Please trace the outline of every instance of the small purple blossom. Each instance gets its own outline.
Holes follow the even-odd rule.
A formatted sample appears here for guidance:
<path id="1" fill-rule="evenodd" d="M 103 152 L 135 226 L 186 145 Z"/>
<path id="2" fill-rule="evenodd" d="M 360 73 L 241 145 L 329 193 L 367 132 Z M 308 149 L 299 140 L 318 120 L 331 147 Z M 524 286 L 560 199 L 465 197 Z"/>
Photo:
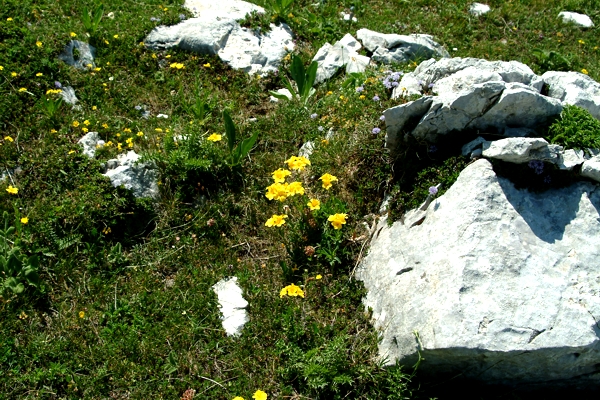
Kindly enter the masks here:
<path id="1" fill-rule="evenodd" d="M 179 14 L 180 21 L 181 20 L 185 20 L 186 18 L 187 17 L 183 14 Z"/>
<path id="2" fill-rule="evenodd" d="M 432 145 L 428 148 L 428 152 L 430 153 L 434 153 L 437 152 L 438 148 L 434 145 Z"/>
<path id="3" fill-rule="evenodd" d="M 434 87 L 434 83 L 430 83 L 429 85 L 428 83 L 428 88 L 431 89 Z"/>
<path id="4" fill-rule="evenodd" d="M 438 191 L 437 187 L 433 186 L 432 186 L 427 190 L 429 190 L 429 194 L 433 196 L 437 194 L 438 192 Z"/>
<path id="5" fill-rule="evenodd" d="M 546 175 L 543 181 L 545 182 L 543 183 L 550 184 L 551 182 L 551 178 L 548 174 L 547 177 Z"/>
<path id="6" fill-rule="evenodd" d="M 54 83 L 55 87 L 59 89 L 62 88 L 62 84 L 58 81 L 55 81 Z"/>
<path id="7" fill-rule="evenodd" d="M 544 164 L 542 161 L 538 160 L 530 160 L 528 164 L 529 168 L 533 169 L 534 171 L 537 175 L 541 175 L 543 173 L 544 169 Z"/>
<path id="8" fill-rule="evenodd" d="M 385 115 L 381 115 L 379 118 L 380 121 L 385 121 Z"/>
<path id="9" fill-rule="evenodd" d="M 380 133 L 381 131 L 381 129 L 377 127 L 375 127 L 374 129 L 373 127 L 372 133 L 375 134 L 375 135 Z"/>
<path id="10" fill-rule="evenodd" d="M 392 87 L 396 87 L 400 84 L 398 82 L 394 81 L 395 82 L 391 82 L 391 85 Z"/>
<path id="11" fill-rule="evenodd" d="M 373 97 L 373 101 L 380 101 L 380 100 L 379 96 L 376 95 Z"/>
<path id="12" fill-rule="evenodd" d="M 418 83 L 421 87 L 422 86 L 424 85 L 424 81 L 423 80 L 419 80 Z"/>
<path id="13" fill-rule="evenodd" d="M 364 87 L 362 86 L 360 86 L 356 88 L 356 92 L 359 93 L 363 92 L 364 91 Z"/>

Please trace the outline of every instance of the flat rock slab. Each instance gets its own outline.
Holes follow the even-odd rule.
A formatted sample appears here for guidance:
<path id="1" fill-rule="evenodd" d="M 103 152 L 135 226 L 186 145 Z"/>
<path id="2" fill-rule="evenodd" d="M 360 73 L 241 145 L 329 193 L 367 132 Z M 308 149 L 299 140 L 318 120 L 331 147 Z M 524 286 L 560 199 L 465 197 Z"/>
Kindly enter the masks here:
<path id="1" fill-rule="evenodd" d="M 122 185 L 127 189 L 132 191 L 134 196 L 140 198 L 148 197 L 156 199 L 160 197 L 157 183 L 158 173 L 154 167 L 148 164 L 138 163 L 140 156 L 133 151 L 130 151 L 125 154 L 120 154 L 117 159 L 107 160 L 107 170 L 103 175 L 109 178 L 114 187 L 118 187 Z"/>
<path id="2" fill-rule="evenodd" d="M 57 57 L 69 65 L 82 70 L 93 68 L 96 66 L 94 61 L 96 52 L 95 47 L 90 45 L 87 43 L 76 40 L 71 40 L 65 47 L 62 53 Z"/>
<path id="3" fill-rule="evenodd" d="M 600 120 L 600 84 L 585 74 L 577 72 L 569 72 L 549 71 L 540 76 L 548 86 L 548 96 L 561 100 L 564 105 L 571 104 L 583 108 L 590 112 L 595 118 Z"/>
<path id="4" fill-rule="evenodd" d="M 276 26 L 271 23 L 271 30 L 265 34 L 241 27 L 233 18 L 216 18 L 210 14 L 202 17 L 188 19 L 174 26 L 160 26 L 151 31 L 144 41 L 148 48 L 156 50 L 178 47 L 190 51 L 202 54 L 218 55 L 225 62 L 235 69 L 239 69 L 251 74 L 257 73 L 264 74 L 277 71 L 282 58 L 289 52 L 294 51 L 293 35 L 288 26 L 284 24 Z"/>
<path id="5" fill-rule="evenodd" d="M 242 328 L 248 320 L 246 309 L 248 302 L 244 299 L 242 290 L 237 283 L 237 277 L 222 279 L 212 287 L 218 297 L 219 307 L 221 314 L 222 324 L 228 336 L 240 336 Z"/>
<path id="6" fill-rule="evenodd" d="M 422 34 L 401 35 L 395 34 L 385 34 L 363 28 L 357 31 L 357 37 L 363 44 L 366 49 L 373 53 L 371 58 L 378 62 L 387 63 L 405 63 L 418 58 L 443 57 L 449 57 L 449 54 L 444 47 L 434 41 L 432 35 Z"/>
<path id="7" fill-rule="evenodd" d="M 584 14 L 564 11 L 559 13 L 558 17 L 561 18 L 563 22 L 568 23 L 572 23 L 575 25 L 586 28 L 590 28 L 594 27 L 594 24 L 590 17 Z"/>
<path id="8" fill-rule="evenodd" d="M 369 291 L 363 303 L 372 309 L 375 326 L 383 333 L 378 353 L 390 366 L 397 361 L 404 365 L 413 365 L 420 351 L 425 360 L 418 366 L 421 376 L 463 377 L 481 380 L 489 384 L 596 387 L 600 382 L 598 363 L 600 355 L 600 214 L 600 192 L 596 184 L 580 182 L 566 188 L 536 194 L 516 189 L 510 181 L 496 176 L 489 161 L 481 159 L 468 166 L 449 190 L 430 204 L 421 223 L 410 228 L 399 221 L 388 227 L 385 221 L 380 223 L 381 232 L 373 238 L 370 250 L 357 271 L 357 276 Z"/>
<path id="9" fill-rule="evenodd" d="M 331 78 L 341 67 L 346 67 L 346 73 L 364 72 L 370 62 L 370 58 L 357 53 L 362 46 L 352 35 L 346 34 L 344 37 L 333 45 L 326 43 L 318 50 L 312 61 L 316 61 L 318 65 L 315 83 L 320 83 Z"/>

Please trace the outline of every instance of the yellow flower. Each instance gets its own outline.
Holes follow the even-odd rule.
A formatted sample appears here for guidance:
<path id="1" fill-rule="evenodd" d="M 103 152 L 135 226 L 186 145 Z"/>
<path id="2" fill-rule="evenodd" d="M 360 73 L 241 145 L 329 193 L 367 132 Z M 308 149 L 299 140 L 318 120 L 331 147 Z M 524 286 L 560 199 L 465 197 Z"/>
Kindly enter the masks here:
<path id="1" fill-rule="evenodd" d="M 13 21 L 13 18 L 10 17 L 5 20 L 9 22 Z"/>
<path id="2" fill-rule="evenodd" d="M 292 174 L 291 173 L 290 171 L 285 169 L 280 168 L 278 169 L 271 174 L 273 178 L 276 183 L 282 183 L 284 182 L 286 177 Z"/>
<path id="3" fill-rule="evenodd" d="M 211 66 L 211 64 L 209 63 L 207 63 L 203 65 L 205 68 L 210 68 Z"/>
<path id="4" fill-rule="evenodd" d="M 342 95 L 340 95 L 339 99 L 342 100 L 344 100 L 344 96 Z"/>
<path id="5" fill-rule="evenodd" d="M 88 120 L 84 120 L 83 124 L 87 126 L 91 125 L 90 124 L 90 121 Z"/>
<path id="6" fill-rule="evenodd" d="M 284 214 L 281 215 L 274 215 L 266 221 L 265 226 L 270 227 L 279 227 L 285 224 L 285 220 L 288 216 Z"/>
<path id="7" fill-rule="evenodd" d="M 310 209 L 311 210 L 316 210 L 320 209 L 320 201 L 317 199 L 313 199 L 315 198 L 311 199 L 310 200 L 307 204 L 307 205 Z"/>
<path id="8" fill-rule="evenodd" d="M 296 297 L 297 296 L 304 298 L 304 293 L 301 288 L 297 286 L 294 284 L 290 284 L 282 289 L 280 292 L 280 298 L 281 298 L 285 295 Z"/>
<path id="9" fill-rule="evenodd" d="M 316 275 L 315 279 L 318 280 L 322 279 L 322 275 L 318 274 L 319 275 Z"/>
<path id="10" fill-rule="evenodd" d="M 15 72 L 11 72 L 11 76 L 14 77 L 16 77 L 18 74 Z"/>
<path id="11" fill-rule="evenodd" d="M 214 142 L 221 141 L 222 139 L 222 135 L 214 133 L 207 138 L 207 140 Z"/>
<path id="12" fill-rule="evenodd" d="M 40 41 L 36 41 L 36 46 L 40 48 L 42 47 L 43 43 Z"/>
<path id="13" fill-rule="evenodd" d="M 116 133 L 116 136 L 119 137 L 122 135 L 120 133 Z"/>
<path id="14" fill-rule="evenodd" d="M 5 136 L 4 139 L 4 140 L 9 142 L 13 142 L 14 140 L 13 138 L 9 136 Z"/>
<path id="15" fill-rule="evenodd" d="M 77 151 L 73 150 L 70 150 L 68 153 L 69 155 L 74 153 Z"/>
<path id="16" fill-rule="evenodd" d="M 80 125 L 78 121 L 74 121 L 72 124 L 72 126 L 76 128 L 76 127 L 80 127 L 78 126 Z"/>
<path id="17" fill-rule="evenodd" d="M 97 71 L 101 71 L 101 67 L 97 67 L 93 69 L 95 70 L 93 71 L 99 72 Z"/>
<path id="18" fill-rule="evenodd" d="M 109 45 L 109 40 L 108 42 L 105 38 L 104 43 L 107 45 Z"/>
<path id="19" fill-rule="evenodd" d="M 97 106 L 93 105 L 95 106 L 92 106 L 92 110 L 95 110 L 93 111 L 97 110 Z"/>
<path id="20" fill-rule="evenodd" d="M 47 89 L 46 95 L 51 94 L 59 94 L 63 91 L 60 89 L 49 89 L 48 91 Z"/>
<path id="21" fill-rule="evenodd" d="M 287 163 L 289 168 L 293 170 L 304 170 L 305 166 L 307 165 L 311 165 L 310 161 L 306 158 L 302 156 L 301 157 L 293 156 L 284 162 Z"/>
<path id="22" fill-rule="evenodd" d="M 102 124 L 102 127 L 106 129 L 110 128 L 109 127 L 107 123 L 103 123 L 105 124 Z"/>
<path id="23" fill-rule="evenodd" d="M 235 396 L 237 397 L 233 398 L 233 400 L 245 400 L 240 396 Z"/>
<path id="24" fill-rule="evenodd" d="M 171 65 L 170 63 L 170 68 L 179 69 L 184 69 L 185 67 L 183 63 L 172 63 Z"/>
<path id="25" fill-rule="evenodd" d="M 581 72 L 586 75 L 588 75 L 588 71 L 586 69 L 582 69 Z"/>
<path id="26" fill-rule="evenodd" d="M 578 39 L 578 43 L 581 44 L 585 44 L 585 42 L 584 41 L 580 39 L 579 41 Z"/>
<path id="27" fill-rule="evenodd" d="M 14 195 L 18 194 L 18 188 L 14 187 L 10 185 L 9 185 L 7 189 L 5 190 L 10 194 L 16 194 Z"/>
<path id="28" fill-rule="evenodd" d="M 87 133 L 89 131 L 88 128 L 84 128 L 86 127 L 82 128 L 82 132 Z"/>
<path id="29" fill-rule="evenodd" d="M 29 217 L 24 217 L 20 219 L 20 222 L 25 225 L 28 224 L 29 219 L 27 218 Z"/>
<path id="30" fill-rule="evenodd" d="M 331 182 L 336 181 L 338 181 L 337 177 L 334 176 L 328 173 L 326 173 L 319 178 L 319 180 L 322 180 L 322 187 L 326 189 L 327 190 L 329 190 L 332 186 Z"/>
<path id="31" fill-rule="evenodd" d="M 334 93 L 331 91 L 329 91 L 325 94 L 327 95 L 331 95 Z"/>
<path id="32" fill-rule="evenodd" d="M 264 195 L 270 200 L 274 200 L 283 201 L 289 196 L 288 189 L 288 183 L 275 183 L 267 187 L 267 193 Z"/>
<path id="33" fill-rule="evenodd" d="M 343 213 L 337 213 L 328 217 L 328 221 L 331 222 L 332 226 L 337 230 L 337 229 L 341 229 L 342 225 L 347 223 L 346 222 L 347 214 Z"/>
<path id="34" fill-rule="evenodd" d="M 321 144 L 326 145 L 330 144 L 329 143 L 329 140 L 326 139 L 322 139 L 321 142 Z"/>
<path id="35" fill-rule="evenodd" d="M 304 194 L 304 189 L 302 186 L 301 182 L 293 182 L 289 184 L 287 188 L 289 196 L 293 196 L 297 194 L 302 195 Z"/>
<path id="36" fill-rule="evenodd" d="M 124 128 L 123 131 L 127 133 L 131 133 L 132 132 L 130 128 Z"/>
<path id="37" fill-rule="evenodd" d="M 53 133 L 57 133 L 57 130 L 55 129 L 51 129 L 51 131 L 49 132 Z"/>
<path id="38" fill-rule="evenodd" d="M 117 35 L 116 33 L 113 37 L 116 39 L 120 38 L 119 37 L 118 33 Z"/>
<path id="39" fill-rule="evenodd" d="M 157 59 L 157 56 L 154 52 L 151 57 L 154 59 Z"/>
<path id="40" fill-rule="evenodd" d="M 75 37 L 78 35 L 76 33 L 72 32 L 70 34 L 71 37 Z"/>
<path id="41" fill-rule="evenodd" d="M 27 90 L 28 89 L 21 87 L 23 88 L 21 88 L 17 91 L 22 92 L 26 92 Z"/>
<path id="42" fill-rule="evenodd" d="M 137 133 L 138 138 L 139 137 L 143 137 L 144 135 L 144 133 L 140 131 L 140 132 Z"/>
<path id="43" fill-rule="evenodd" d="M 160 128 L 155 128 L 155 131 L 161 133 L 164 131 Z"/>
<path id="44" fill-rule="evenodd" d="M 79 318 L 83 319 L 85 317 L 85 313 L 84 311 L 80 311 L 79 314 Z"/>
<path id="45" fill-rule="evenodd" d="M 4 67 L 0 65 L 0 70 L 1 72 L 4 68 Z"/>

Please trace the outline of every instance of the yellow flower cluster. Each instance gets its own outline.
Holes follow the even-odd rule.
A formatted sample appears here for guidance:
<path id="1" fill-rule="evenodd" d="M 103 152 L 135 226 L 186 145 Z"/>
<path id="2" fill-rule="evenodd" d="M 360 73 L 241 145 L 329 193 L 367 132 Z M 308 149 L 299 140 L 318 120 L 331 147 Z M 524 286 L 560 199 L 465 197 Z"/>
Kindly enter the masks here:
<path id="1" fill-rule="evenodd" d="M 9 194 L 14 194 L 14 195 L 18 194 L 18 188 L 14 187 L 11 185 L 10 184 L 6 190 Z"/>
<path id="2" fill-rule="evenodd" d="M 326 173 L 319 178 L 319 180 L 322 180 L 322 187 L 328 190 L 332 187 L 332 184 L 330 184 L 334 181 L 338 181 L 337 177 L 334 176 L 328 173 Z"/>
<path id="3" fill-rule="evenodd" d="M 170 68 L 175 69 L 185 69 L 185 67 L 183 63 L 172 63 L 171 65 L 170 63 Z"/>
<path id="4" fill-rule="evenodd" d="M 291 284 L 281 289 L 280 294 L 280 298 L 281 298 L 285 295 L 296 297 L 297 296 L 304 298 L 304 293 L 301 288 L 295 285 L 295 284 Z"/>
<path id="5" fill-rule="evenodd" d="M 279 227 L 285 224 L 285 220 L 288 216 L 284 214 L 282 215 L 274 215 L 266 221 L 265 225 L 268 227 Z"/>
<path id="6" fill-rule="evenodd" d="M 289 170 L 285 170 L 285 169 L 280 168 L 275 171 L 272 174 L 273 180 L 274 178 L 275 183 L 282 183 L 284 182 L 286 177 L 292 174 Z"/>
<path id="7" fill-rule="evenodd" d="M 301 156 L 300 157 L 296 156 L 293 156 L 284 162 L 287 163 L 289 168 L 293 170 L 304 170 L 304 169 L 307 165 L 311 165 L 310 161 L 305 157 Z"/>
<path id="8" fill-rule="evenodd" d="M 288 197 L 293 196 L 297 194 L 302 195 L 304 194 L 304 189 L 302 186 L 301 182 L 283 183 L 277 182 L 267 187 L 267 192 L 265 195 L 269 200 L 273 200 L 284 201 Z"/>
<path id="9" fill-rule="evenodd" d="M 51 94 L 59 94 L 63 91 L 60 89 L 49 89 L 48 91 L 47 89 L 46 95 Z"/>
<path id="10" fill-rule="evenodd" d="M 214 133 L 207 138 L 207 140 L 214 142 L 221 141 L 222 139 L 222 135 Z"/>
<path id="11" fill-rule="evenodd" d="M 341 229 L 342 225 L 347 223 L 346 222 L 347 214 L 343 213 L 337 213 L 333 215 L 329 215 L 328 220 L 336 230 Z"/>

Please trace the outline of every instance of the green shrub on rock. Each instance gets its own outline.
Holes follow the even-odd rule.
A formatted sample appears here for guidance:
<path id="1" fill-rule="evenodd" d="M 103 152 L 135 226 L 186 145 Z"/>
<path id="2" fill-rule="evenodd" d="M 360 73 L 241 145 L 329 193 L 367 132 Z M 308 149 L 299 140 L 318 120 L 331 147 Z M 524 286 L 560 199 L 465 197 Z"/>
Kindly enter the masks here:
<path id="1" fill-rule="evenodd" d="M 553 143 L 561 145 L 567 148 L 583 149 L 594 148 L 592 149 L 600 148 L 600 122 L 596 119 L 586 110 L 576 106 L 568 105 L 563 110 L 558 120 L 550 126 L 549 130 L 548 139 Z"/>

